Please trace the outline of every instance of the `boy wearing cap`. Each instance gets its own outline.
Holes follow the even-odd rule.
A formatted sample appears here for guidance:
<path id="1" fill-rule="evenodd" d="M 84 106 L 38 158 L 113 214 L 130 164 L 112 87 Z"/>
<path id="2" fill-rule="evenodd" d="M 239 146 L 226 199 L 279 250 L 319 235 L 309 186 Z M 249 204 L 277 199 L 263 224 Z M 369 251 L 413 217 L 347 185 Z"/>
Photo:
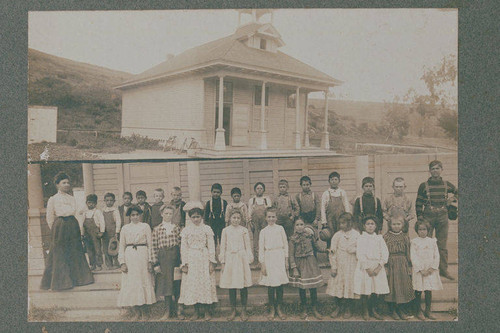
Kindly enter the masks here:
<path id="1" fill-rule="evenodd" d="M 451 280 L 455 279 L 448 272 L 448 253 L 447 249 L 448 227 L 448 217 L 447 206 L 449 202 L 449 196 L 458 198 L 458 189 L 451 183 L 442 179 L 441 174 L 443 170 L 442 164 L 439 160 L 435 160 L 429 163 L 429 170 L 431 177 L 425 182 L 421 183 L 418 189 L 417 197 L 415 206 L 418 219 L 427 221 L 431 227 L 429 231 L 429 237 L 432 237 L 434 230 L 440 257 L 440 261 L 439 265 L 440 275 Z"/>

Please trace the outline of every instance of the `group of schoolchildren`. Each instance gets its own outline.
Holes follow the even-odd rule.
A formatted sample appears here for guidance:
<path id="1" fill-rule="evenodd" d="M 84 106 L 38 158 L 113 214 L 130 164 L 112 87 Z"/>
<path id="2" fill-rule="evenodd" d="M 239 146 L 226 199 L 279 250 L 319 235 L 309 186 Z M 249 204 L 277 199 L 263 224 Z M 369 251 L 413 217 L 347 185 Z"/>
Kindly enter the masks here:
<path id="1" fill-rule="evenodd" d="M 95 208 L 97 200 L 95 195 L 88 195 L 83 230 L 89 241 L 87 248 L 92 269 L 99 270 L 102 264 L 99 241 L 103 244 L 107 267 L 112 268 L 118 265 L 123 273 L 118 305 L 133 308 L 133 320 L 148 316 L 148 305 L 165 300 L 166 311 L 160 320 L 167 320 L 173 316 L 184 317 L 181 305 L 194 307 L 193 320 L 201 319 L 210 320 L 215 312 L 213 306 L 217 301 L 215 272 L 217 264 L 221 264 L 219 288 L 229 289 L 231 312 L 227 319 L 231 321 L 236 318 L 236 298 L 239 289 L 242 308 L 240 314 L 242 321 L 248 320 L 247 304 L 249 287 L 253 285 L 251 268 L 260 267 L 261 276 L 259 284 L 268 287 L 269 320 L 286 318 L 282 305 L 284 284 L 298 288 L 300 299 L 302 320 L 308 317 L 306 291 L 310 294 L 312 315 L 319 320 L 322 316 L 317 309 L 317 291 L 324 283 L 318 260 L 318 253 L 327 253 L 331 267 L 326 293 L 332 297 L 336 306 L 330 317 L 352 317 L 355 300 L 361 299 L 363 319 L 382 319 L 376 306 L 382 298 L 387 302 L 392 319 L 408 319 L 408 307 L 402 308 L 402 304 L 414 302 L 414 315 L 420 319 L 434 319 L 431 313 L 431 291 L 442 289 L 438 268 L 439 254 L 435 239 L 429 237 L 430 227 L 424 220 L 417 221 L 414 228 L 419 236 L 410 241 L 408 234 L 409 224 L 417 220 L 411 202 L 404 193 L 405 185 L 403 178 L 397 177 L 393 183 L 394 194 L 382 203 L 374 194 L 375 183 L 373 178 L 365 177 L 362 181 L 363 194 L 351 205 L 345 191 L 340 188 L 340 173 L 332 172 L 329 177 L 330 188 L 319 196 L 311 190 L 311 179 L 305 175 L 300 180 L 301 192 L 294 196 L 288 194 L 289 184 L 285 179 L 278 181 L 279 193 L 272 199 L 265 194 L 265 183 L 259 182 L 254 185 L 255 194 L 246 205 L 241 201 L 242 193 L 238 187 L 231 190 L 232 203 L 222 199 L 222 186 L 217 183 L 211 186 L 211 197 L 205 205 L 191 202 L 187 204 L 182 200 L 181 189 L 176 186 L 172 191 L 172 201 L 163 203 L 164 193 L 161 189 L 154 190 L 154 205 L 148 205 L 145 191 L 137 191 L 135 205 L 131 193 L 124 193 L 122 205 L 114 209 L 115 197 L 110 192 L 104 196 L 106 207 L 102 212 Z M 106 253 L 109 240 L 116 235 L 120 239 L 118 257 Z M 421 311 L 421 292 L 425 292 L 425 313 Z M 388 227 L 388 232 L 381 236 L 384 220 Z"/>

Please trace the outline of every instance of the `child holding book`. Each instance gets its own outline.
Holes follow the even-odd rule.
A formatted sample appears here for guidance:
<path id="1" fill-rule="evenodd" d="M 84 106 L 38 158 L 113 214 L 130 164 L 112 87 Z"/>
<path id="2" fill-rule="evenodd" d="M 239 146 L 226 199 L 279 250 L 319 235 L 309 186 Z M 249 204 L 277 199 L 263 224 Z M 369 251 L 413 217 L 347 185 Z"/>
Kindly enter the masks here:
<path id="1" fill-rule="evenodd" d="M 277 218 L 277 213 L 275 208 L 267 208 L 265 215 L 267 226 L 261 230 L 259 238 L 259 261 L 261 265 L 261 277 L 260 284 L 268 287 L 269 320 L 273 320 L 276 313 L 282 320 L 287 319 L 281 308 L 283 301 L 283 286 L 289 282 L 287 271 L 289 266 L 288 261 L 288 245 L 285 231 L 282 226 L 276 224 Z"/>
<path id="2" fill-rule="evenodd" d="M 252 286 L 252 277 L 250 268 L 250 264 L 253 260 L 252 246 L 250 242 L 249 233 L 248 229 L 242 225 L 243 214 L 240 210 L 232 209 L 229 216 L 230 225 L 223 229 L 222 234 L 219 259 L 222 265 L 220 283 L 220 288 L 229 289 L 230 300 L 232 311 L 228 318 L 229 321 L 234 320 L 236 315 L 236 304 L 237 290 L 239 290 L 242 305 L 241 318 L 243 322 L 248 320 L 246 309 L 248 296 L 248 287 Z"/>

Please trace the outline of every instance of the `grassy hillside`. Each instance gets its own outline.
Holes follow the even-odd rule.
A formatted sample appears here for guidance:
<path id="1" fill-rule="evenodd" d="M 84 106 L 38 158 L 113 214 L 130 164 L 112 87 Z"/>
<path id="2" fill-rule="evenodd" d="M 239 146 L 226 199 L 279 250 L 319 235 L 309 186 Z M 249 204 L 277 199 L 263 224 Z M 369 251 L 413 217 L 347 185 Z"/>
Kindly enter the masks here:
<path id="1" fill-rule="evenodd" d="M 29 81 L 28 86 L 28 97 L 29 105 L 58 106 L 58 129 L 121 130 L 121 96 L 120 92 L 111 88 L 131 77 L 131 74 L 66 59 L 47 54 L 30 48 L 28 54 L 29 69 L 28 74 Z"/>

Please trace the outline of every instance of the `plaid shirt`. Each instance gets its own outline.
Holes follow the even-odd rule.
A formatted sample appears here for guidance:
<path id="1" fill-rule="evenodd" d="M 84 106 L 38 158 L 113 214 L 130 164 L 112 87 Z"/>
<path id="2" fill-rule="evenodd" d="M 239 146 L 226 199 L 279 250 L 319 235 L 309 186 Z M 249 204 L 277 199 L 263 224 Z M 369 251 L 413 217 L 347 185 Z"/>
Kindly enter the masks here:
<path id="1" fill-rule="evenodd" d="M 158 263 L 158 253 L 161 248 L 168 248 L 180 245 L 181 240 L 180 233 L 180 229 L 178 225 L 173 225 L 172 229 L 167 233 L 167 227 L 164 222 L 155 227 L 152 234 L 153 252 L 153 263 Z"/>

